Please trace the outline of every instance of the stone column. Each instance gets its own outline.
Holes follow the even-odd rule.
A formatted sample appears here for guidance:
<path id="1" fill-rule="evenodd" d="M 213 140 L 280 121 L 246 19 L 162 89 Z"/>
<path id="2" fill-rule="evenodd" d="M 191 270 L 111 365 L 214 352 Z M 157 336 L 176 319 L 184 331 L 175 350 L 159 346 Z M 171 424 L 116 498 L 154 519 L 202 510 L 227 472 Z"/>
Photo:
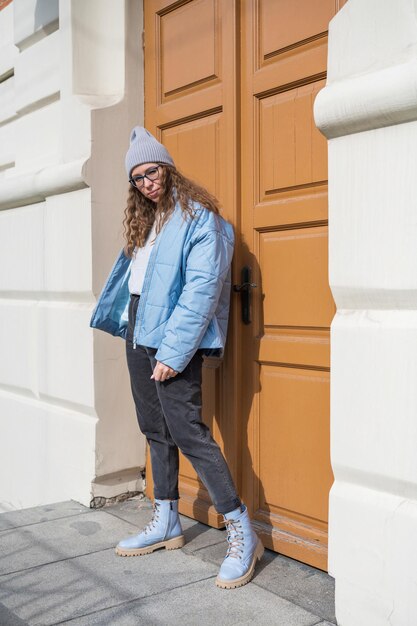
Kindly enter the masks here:
<path id="1" fill-rule="evenodd" d="M 415 626 L 417 621 L 417 221 L 417 4 L 414 0 L 350 0 L 330 23 L 329 57 L 327 85 L 315 100 L 315 122 L 329 140 L 330 285 L 338 308 L 332 325 L 331 452 L 335 481 L 330 495 L 329 568 L 336 581 L 336 615 L 340 626 Z"/>

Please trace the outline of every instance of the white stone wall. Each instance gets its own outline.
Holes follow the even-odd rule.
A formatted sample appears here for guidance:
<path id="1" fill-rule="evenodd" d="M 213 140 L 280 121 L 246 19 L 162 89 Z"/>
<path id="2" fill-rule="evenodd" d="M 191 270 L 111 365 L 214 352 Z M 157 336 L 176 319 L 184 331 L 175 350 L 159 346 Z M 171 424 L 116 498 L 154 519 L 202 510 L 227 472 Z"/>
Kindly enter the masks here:
<path id="1" fill-rule="evenodd" d="M 413 0 L 350 0 L 330 24 L 329 58 L 327 87 L 317 96 L 315 107 L 316 122 L 329 139 L 329 166 L 330 282 L 338 311 L 332 326 L 331 453 L 335 482 L 330 495 L 329 568 L 336 581 L 336 614 L 339 626 L 415 626 L 417 622 L 417 453 L 417 111 L 417 3 Z"/>
<path id="2" fill-rule="evenodd" d="M 0 12 L 0 339 L 2 357 L 0 361 L 0 511 L 54 502 L 72 498 L 88 505 L 92 496 L 108 496 L 143 487 L 137 469 L 144 464 L 144 438 L 139 436 L 128 384 L 123 341 L 91 331 L 88 323 L 98 294 L 122 242 L 122 219 L 127 187 L 123 159 L 131 126 L 143 122 L 142 3 L 131 0 L 15 0 Z"/>

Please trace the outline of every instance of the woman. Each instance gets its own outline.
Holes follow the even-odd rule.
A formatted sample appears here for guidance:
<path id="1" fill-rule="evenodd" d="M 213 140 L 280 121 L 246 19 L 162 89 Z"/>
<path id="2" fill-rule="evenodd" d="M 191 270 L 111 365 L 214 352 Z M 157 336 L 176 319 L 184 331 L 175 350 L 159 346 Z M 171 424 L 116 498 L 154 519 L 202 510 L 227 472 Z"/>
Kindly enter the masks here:
<path id="1" fill-rule="evenodd" d="M 263 546 L 251 526 L 246 507 L 241 503 L 224 457 L 201 418 L 201 379 L 203 355 L 221 355 L 225 343 L 230 295 L 230 268 L 233 251 L 233 228 L 219 216 L 218 202 L 208 192 L 180 174 L 167 150 L 143 127 L 134 127 L 125 161 L 130 188 L 124 222 L 126 245 L 116 262 L 93 314 L 91 325 L 126 339 L 126 355 L 139 425 L 150 446 L 155 499 L 152 521 L 137 535 L 120 541 L 115 552 L 122 557 L 147 554 L 159 548 L 174 549 L 185 545 L 178 512 L 178 448 L 190 460 L 209 493 L 216 510 L 224 516 L 228 531 L 228 550 L 216 581 L 220 588 L 232 588 L 244 585 L 252 578 L 256 560 L 263 555 Z"/>

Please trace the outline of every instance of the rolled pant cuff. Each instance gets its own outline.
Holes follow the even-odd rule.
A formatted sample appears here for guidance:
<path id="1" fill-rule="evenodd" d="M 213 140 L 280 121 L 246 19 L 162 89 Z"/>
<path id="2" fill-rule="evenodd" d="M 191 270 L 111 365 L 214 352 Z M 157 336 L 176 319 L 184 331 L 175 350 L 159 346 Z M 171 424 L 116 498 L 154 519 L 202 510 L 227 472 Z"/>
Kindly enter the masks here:
<path id="1" fill-rule="evenodd" d="M 241 506 L 241 501 L 239 498 L 235 498 L 235 499 L 218 503 L 215 504 L 216 511 L 220 514 L 224 515 L 229 512 L 233 511 Z"/>
<path id="2" fill-rule="evenodd" d="M 170 494 L 156 493 L 158 492 L 154 491 L 154 499 L 161 500 L 179 500 L 179 494 L 178 492 Z"/>

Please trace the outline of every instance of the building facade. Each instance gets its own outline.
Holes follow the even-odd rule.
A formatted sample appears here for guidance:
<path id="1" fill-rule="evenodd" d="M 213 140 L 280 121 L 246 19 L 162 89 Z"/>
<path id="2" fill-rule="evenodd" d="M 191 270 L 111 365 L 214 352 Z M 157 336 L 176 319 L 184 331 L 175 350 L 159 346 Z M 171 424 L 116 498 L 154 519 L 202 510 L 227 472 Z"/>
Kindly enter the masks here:
<path id="1" fill-rule="evenodd" d="M 328 571 L 336 580 L 336 613 L 340 626 L 415 626 L 417 603 L 412 555 L 416 552 L 415 370 L 416 281 L 413 269 L 415 218 L 414 136 L 417 113 L 415 66 L 417 7 L 414 0 L 241 0 L 88 0 L 16 0 L 0 5 L 0 273 L 3 357 L 0 368 L 0 500 L 3 511 L 72 498 L 83 503 L 143 489 L 144 441 L 137 431 L 124 359 L 123 342 L 90 330 L 88 324 L 94 303 L 121 243 L 126 184 L 123 159 L 131 126 L 143 123 L 167 146 L 179 168 L 217 194 L 238 236 L 232 272 L 235 285 L 253 284 L 234 293 L 227 352 L 223 361 L 207 360 L 204 369 L 204 416 L 225 452 L 238 485 L 264 543 L 272 549 Z M 181 459 L 181 508 L 186 514 L 216 526 L 221 522 L 189 463 Z M 147 460 L 147 492 L 153 492 Z"/>
<path id="2" fill-rule="evenodd" d="M 74 498 L 87 506 L 93 497 L 110 497 L 122 492 L 142 490 L 140 467 L 144 465 L 144 441 L 137 437 L 124 362 L 123 344 L 93 334 L 88 325 L 94 303 L 116 254 L 122 244 L 122 221 L 126 188 L 123 166 L 126 138 L 132 125 L 143 119 L 142 47 L 141 42 L 142 7 L 140 3 L 37 0 L 16 0 L 4 6 L 0 13 L 0 148 L 1 328 L 2 350 L 0 396 L 1 444 L 0 497 L 2 510 Z"/>

